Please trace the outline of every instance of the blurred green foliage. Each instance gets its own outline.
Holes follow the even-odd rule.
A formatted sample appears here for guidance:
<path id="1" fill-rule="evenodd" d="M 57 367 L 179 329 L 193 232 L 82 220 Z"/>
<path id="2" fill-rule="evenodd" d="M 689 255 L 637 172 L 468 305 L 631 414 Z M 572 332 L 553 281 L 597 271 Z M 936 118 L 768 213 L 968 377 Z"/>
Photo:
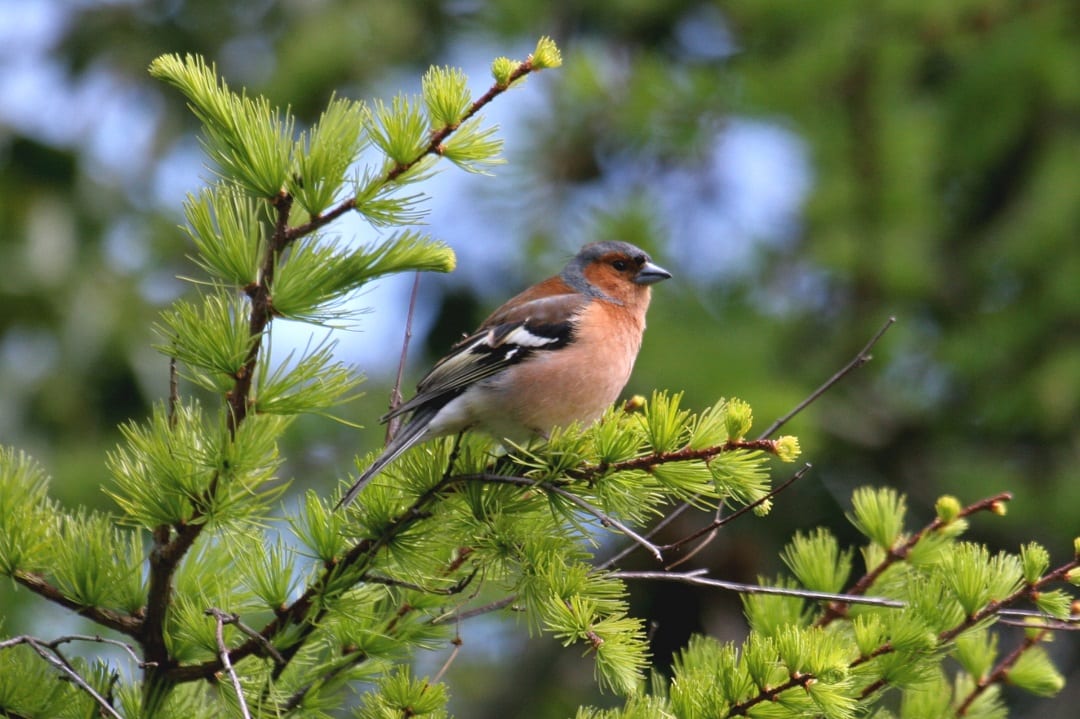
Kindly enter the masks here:
<path id="1" fill-rule="evenodd" d="M 412 75 L 481 44 L 507 54 L 541 34 L 552 34 L 564 51 L 565 69 L 540 80 L 544 108 L 502 131 L 510 163 L 451 213 L 487 226 L 465 258 L 508 244 L 516 266 L 460 273 L 465 280 L 424 288 L 435 319 L 430 354 L 473 326 L 498 299 L 556 269 L 582 241 L 614 235 L 646 246 L 678 278 L 658 291 L 631 392 L 683 389 L 687 406 L 705 407 L 721 396 L 742 396 L 756 408 L 759 430 L 844 364 L 890 314 L 898 318 L 870 364 L 852 375 L 791 424 L 815 470 L 779 500 L 769 521 L 741 520 L 696 560 L 742 581 L 777 570 L 776 551 L 792 529 L 827 524 L 841 531 L 842 503 L 855 485 L 885 483 L 907 492 L 914 516 L 931 517 L 933 500 L 946 491 L 968 501 L 1006 489 L 1016 493 L 1007 520 L 975 526 L 975 536 L 1012 548 L 1031 538 L 1064 555 L 1079 527 L 1080 396 L 1080 5 L 1070 0 L 958 0 L 950 3 L 601 0 L 583 3 L 332 0 L 316 3 L 186 1 L 70 4 L 55 1 L 49 7 L 54 33 L 34 50 L 11 46 L 0 55 L 0 74 L 30 59 L 63 80 L 54 91 L 77 96 L 68 134 L 42 131 L 55 125 L 54 108 L 29 106 L 43 123 L 7 122 L 22 98 L 9 89 L 0 99 L 0 304 L 0 440 L 29 450 L 52 470 L 61 499 L 109 506 L 99 487 L 119 422 L 143 416 L 167 391 L 167 369 L 150 348 L 156 308 L 181 291 L 174 275 L 190 273 L 179 198 L 172 207 L 153 191 L 192 148 L 193 121 L 178 97 L 146 75 L 148 62 L 164 52 L 204 53 L 234 82 L 289 106 L 308 123 L 331 95 L 389 98 L 400 70 Z M 731 202 L 733 189 L 716 176 L 757 170 L 757 165 L 718 167 L 717 149 L 740 122 L 782 130 L 804 148 L 812 182 L 799 214 L 771 236 L 710 223 L 706 211 Z M 721 635 L 739 607 L 735 599 L 664 586 L 638 599 L 659 627 L 653 647 L 660 659 L 693 628 Z M 298 484 L 317 467 L 349 467 L 339 447 L 371 448 L 383 435 L 305 419 L 295 433 Z M 109 163 L 98 145 L 118 115 L 98 112 L 101 93 L 148 118 L 150 138 Z M 571 692 L 583 684 L 562 661 L 532 653 L 514 669 L 513 700 L 557 682 Z M 391 379 L 374 377 L 347 417 L 374 427 Z M 766 188 L 789 186 L 800 169 L 792 164 L 761 180 Z M 499 717 L 500 703 L 487 693 L 487 710 L 461 714 Z M 534 716 L 564 716 L 553 696 Z"/>

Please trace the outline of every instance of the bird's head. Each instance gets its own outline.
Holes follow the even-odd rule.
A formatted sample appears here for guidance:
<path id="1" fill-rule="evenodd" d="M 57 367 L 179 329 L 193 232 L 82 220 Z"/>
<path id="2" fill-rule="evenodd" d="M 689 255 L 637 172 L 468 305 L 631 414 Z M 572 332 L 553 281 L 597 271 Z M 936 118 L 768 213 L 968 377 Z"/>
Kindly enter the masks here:
<path id="1" fill-rule="evenodd" d="M 603 299 L 613 300 L 620 304 L 631 306 L 648 302 L 651 285 L 672 277 L 669 272 L 653 263 L 649 255 L 632 244 L 616 241 L 607 241 L 587 244 L 563 271 L 563 280 L 588 294 L 598 294 Z M 582 281 L 587 284 L 588 288 L 579 287 Z"/>

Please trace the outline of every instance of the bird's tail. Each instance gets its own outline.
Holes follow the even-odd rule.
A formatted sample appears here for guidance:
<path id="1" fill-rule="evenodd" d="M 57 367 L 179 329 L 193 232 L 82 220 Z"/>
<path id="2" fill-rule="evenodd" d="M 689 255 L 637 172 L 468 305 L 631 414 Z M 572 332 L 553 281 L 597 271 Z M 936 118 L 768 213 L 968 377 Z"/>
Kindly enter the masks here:
<path id="1" fill-rule="evenodd" d="M 334 508 L 338 509 L 349 504 L 372 478 L 403 453 L 425 437 L 425 432 L 433 416 L 438 412 L 438 408 L 427 408 L 421 407 L 415 411 L 407 423 L 403 425 L 386 446 L 383 451 L 348 490 Z"/>

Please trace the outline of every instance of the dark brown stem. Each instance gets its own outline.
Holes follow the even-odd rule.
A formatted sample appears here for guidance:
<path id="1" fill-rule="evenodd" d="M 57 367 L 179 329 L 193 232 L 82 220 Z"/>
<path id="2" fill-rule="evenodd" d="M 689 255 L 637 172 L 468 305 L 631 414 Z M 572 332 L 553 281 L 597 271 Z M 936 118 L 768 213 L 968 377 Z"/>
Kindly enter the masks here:
<path id="1" fill-rule="evenodd" d="M 272 298 L 273 281 L 279 256 L 293 240 L 289 235 L 288 222 L 293 201 L 292 196 L 282 191 L 272 202 L 277 214 L 274 230 L 264 254 L 257 283 L 247 288 L 251 304 L 249 323 L 249 348 L 243 364 L 238 371 L 233 388 L 226 394 L 230 409 L 227 426 L 230 436 L 234 435 L 239 426 L 247 416 L 252 385 L 257 369 L 262 336 L 272 320 L 274 313 Z"/>

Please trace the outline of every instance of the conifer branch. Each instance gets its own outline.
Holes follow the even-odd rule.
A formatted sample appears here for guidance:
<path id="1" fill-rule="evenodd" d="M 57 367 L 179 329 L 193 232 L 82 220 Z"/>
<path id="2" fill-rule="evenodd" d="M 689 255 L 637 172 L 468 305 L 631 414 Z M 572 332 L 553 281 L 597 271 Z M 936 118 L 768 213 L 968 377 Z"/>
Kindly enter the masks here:
<path id="1" fill-rule="evenodd" d="M 507 484 L 524 487 L 533 487 L 550 492 L 572 503 L 593 516 L 604 526 L 612 526 L 649 552 L 657 561 L 662 562 L 663 557 L 659 548 L 618 520 L 574 494 L 550 482 L 538 481 L 530 478 L 488 473 L 477 473 L 479 474 L 459 475 L 452 478 L 456 481 L 479 481 L 498 484 Z"/>
<path id="2" fill-rule="evenodd" d="M 176 534 L 172 539 L 167 527 L 160 528 L 155 534 L 155 542 L 149 558 L 150 570 L 146 617 L 138 637 L 150 661 L 154 664 L 154 674 L 172 669 L 176 662 L 169 657 L 164 637 L 165 616 L 171 601 L 173 577 L 181 561 L 206 526 L 202 520 L 216 493 L 220 474 L 215 473 L 201 502 L 196 503 L 194 514 L 186 523 L 174 527 Z M 251 304 L 249 323 L 250 346 L 242 368 L 237 374 L 233 387 L 225 396 L 230 408 L 225 424 L 232 439 L 248 414 L 252 384 L 258 363 L 262 337 L 273 316 L 271 289 L 278 256 L 288 244 L 286 234 L 292 203 L 292 197 L 283 191 L 272 203 L 277 211 L 274 232 L 264 254 L 257 282 L 247 289 Z"/>
<path id="3" fill-rule="evenodd" d="M 973 702 L 991 686 L 995 684 L 1004 684 L 1008 679 L 1008 673 L 1019 660 L 1023 654 L 1038 645 L 1048 633 L 1046 629 L 1033 632 L 1026 636 L 1016 648 L 998 662 L 987 676 L 977 678 L 974 687 L 960 703 L 956 711 L 956 717 L 962 717 L 967 716 Z"/>
<path id="4" fill-rule="evenodd" d="M 812 674 L 807 673 L 803 674 L 792 674 L 788 680 L 774 687 L 761 688 L 758 694 L 742 702 L 732 705 L 729 710 L 724 716 L 728 718 L 739 716 L 748 716 L 750 711 L 757 705 L 767 701 L 776 701 L 781 693 L 797 687 L 806 687 L 817 678 Z"/>
<path id="5" fill-rule="evenodd" d="M 718 516 L 708 525 L 674 542 L 660 547 L 663 552 L 677 549 L 703 536 L 708 535 L 701 543 L 674 562 L 664 567 L 670 570 L 689 560 L 715 538 L 717 530 L 746 513 L 770 501 L 808 473 L 813 468 L 811 464 L 807 463 L 785 481 L 757 500 L 741 507 L 728 515 Z"/>
<path id="6" fill-rule="evenodd" d="M 982 511 L 994 511 L 1003 503 L 1012 499 L 1012 493 L 1003 492 L 978 501 L 961 509 L 957 515 L 948 521 L 937 517 L 902 543 L 889 549 L 883 561 L 860 578 L 845 594 L 852 595 L 864 595 L 878 578 L 892 565 L 905 559 L 913 548 L 926 536 L 941 529 L 949 523 Z M 846 615 L 847 607 L 844 603 L 834 603 L 827 606 L 825 612 L 815 625 L 825 627 L 836 619 Z"/>
<path id="7" fill-rule="evenodd" d="M 87 606 L 68 597 L 57 587 L 49 582 L 40 574 L 16 569 L 11 575 L 14 581 L 47 600 L 66 608 L 103 626 L 130 636 L 136 636 L 141 625 L 140 620 L 136 617 L 103 608 Z"/>
<path id="8" fill-rule="evenodd" d="M 444 126 L 432 132 L 430 140 L 423 150 L 411 161 L 394 163 L 385 173 L 378 184 L 385 186 L 395 181 L 414 167 L 429 155 L 442 155 L 444 151 L 443 143 L 463 124 L 519 80 L 541 68 L 535 67 L 531 58 L 519 63 L 511 73 L 507 82 L 496 82 L 480 97 L 472 103 L 457 123 Z M 326 212 L 311 218 L 308 222 L 289 228 L 284 236 L 290 241 L 306 236 L 346 214 L 356 208 L 356 199 L 352 197 L 345 200 Z"/>
<path id="9" fill-rule="evenodd" d="M 257 368 L 261 346 L 261 338 L 269 325 L 274 314 L 272 295 L 273 280 L 279 255 L 286 249 L 292 240 L 288 237 L 288 223 L 293 201 L 292 197 L 283 191 L 272 203 L 276 211 L 276 220 L 274 230 L 263 257 L 257 282 L 246 289 L 251 302 L 249 321 L 249 333 L 250 344 L 247 355 L 241 368 L 237 374 L 233 388 L 226 394 L 230 409 L 227 426 L 230 436 L 234 436 L 239 426 L 248 414 L 251 389 Z"/>
<path id="10" fill-rule="evenodd" d="M 940 632 L 937 636 L 937 643 L 942 646 L 952 641 L 961 634 L 984 621 L 1002 614 L 1005 608 L 1026 598 L 1031 598 L 1047 585 L 1066 580 L 1066 576 L 1080 565 L 1080 559 L 1076 558 L 1047 573 L 1037 581 L 1022 587 L 1006 597 L 988 602 L 985 606 L 950 629 Z M 1028 646 L 1026 641 L 999 663 L 1002 675 L 998 681 L 1004 680 L 1008 671 L 1019 659 L 1022 654 L 1032 648 L 1053 627 L 1035 627 L 1039 639 Z M 851 663 L 849 668 L 854 668 L 874 658 L 895 651 L 895 647 L 887 641 L 875 650 Z M 888 685 L 887 679 L 883 677 L 866 687 L 860 695 L 860 699 L 864 699 Z M 985 686 L 978 693 L 986 690 Z M 958 711 L 958 716 L 965 715 Z M 971 697 L 972 702 L 977 697 Z"/>
<path id="11" fill-rule="evenodd" d="M 964 631 L 991 617 L 995 616 L 1003 609 L 1025 599 L 1032 599 L 1047 586 L 1056 583 L 1066 581 L 1067 574 L 1080 567 L 1080 559 L 1075 558 L 1045 574 L 1038 580 L 1030 584 L 1026 584 L 1002 599 L 990 601 L 980 610 L 974 613 L 958 626 L 939 635 L 940 641 L 951 641 Z"/>
<path id="12" fill-rule="evenodd" d="M 587 480 L 613 472 L 636 470 L 647 470 L 657 466 L 669 463 L 696 460 L 707 460 L 723 453 L 742 450 L 761 451 L 771 454 L 778 454 L 779 440 L 761 439 L 754 440 L 729 440 L 721 444 L 703 448 L 686 447 L 669 452 L 656 453 L 617 462 L 587 465 L 579 469 L 572 469 L 565 472 L 567 479 Z"/>

